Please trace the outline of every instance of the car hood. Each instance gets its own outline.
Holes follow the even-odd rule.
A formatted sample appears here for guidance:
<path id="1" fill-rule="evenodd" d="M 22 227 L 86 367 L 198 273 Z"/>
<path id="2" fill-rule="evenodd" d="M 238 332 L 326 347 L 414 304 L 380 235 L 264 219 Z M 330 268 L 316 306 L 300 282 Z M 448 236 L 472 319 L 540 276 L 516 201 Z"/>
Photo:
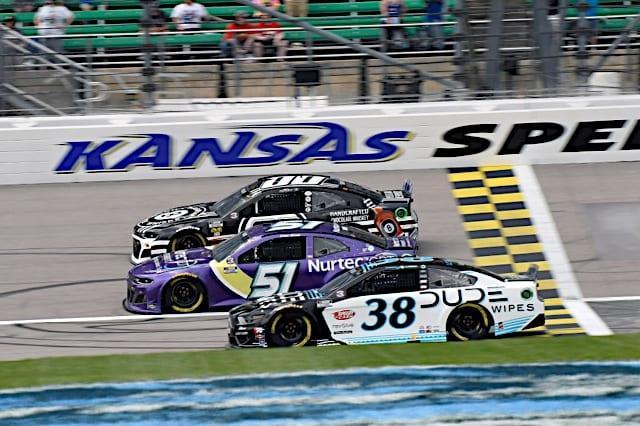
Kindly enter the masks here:
<path id="1" fill-rule="evenodd" d="M 309 290 L 277 294 L 270 296 L 260 298 L 248 303 L 252 305 L 255 308 L 262 308 L 270 306 L 290 303 L 303 302 L 307 300 L 320 299 L 324 297 L 322 293 L 315 289 L 313 290 Z"/>
<path id="2" fill-rule="evenodd" d="M 173 271 L 181 269 L 187 269 L 196 265 L 207 264 L 214 258 L 211 250 L 204 248 L 196 248 L 198 249 L 183 250 L 158 256 L 137 265 L 130 270 L 130 274 L 136 275 L 157 274 L 169 271 Z"/>
<path id="3" fill-rule="evenodd" d="M 206 218 L 216 218 L 220 216 L 214 210 L 215 202 L 206 202 L 185 206 L 175 207 L 152 216 L 142 221 L 135 226 L 134 233 L 143 233 L 152 230 L 162 229 L 195 219 Z"/>

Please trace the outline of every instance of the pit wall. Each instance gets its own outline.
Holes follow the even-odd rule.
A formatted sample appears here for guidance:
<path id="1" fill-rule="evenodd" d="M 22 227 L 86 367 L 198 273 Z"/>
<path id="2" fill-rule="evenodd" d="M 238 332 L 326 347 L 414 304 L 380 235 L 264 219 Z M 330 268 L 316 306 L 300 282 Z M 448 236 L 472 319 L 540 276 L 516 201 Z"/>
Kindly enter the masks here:
<path id="1" fill-rule="evenodd" d="M 209 111 L 177 113 L 131 114 L 50 118 L 0 118 L 0 184 L 21 184 L 227 176 L 260 174 L 415 169 L 499 165 L 635 161 L 640 160 L 640 96 L 627 96 L 483 101 L 460 101 L 407 104 L 385 104 L 339 107 L 271 108 L 219 108 Z"/>

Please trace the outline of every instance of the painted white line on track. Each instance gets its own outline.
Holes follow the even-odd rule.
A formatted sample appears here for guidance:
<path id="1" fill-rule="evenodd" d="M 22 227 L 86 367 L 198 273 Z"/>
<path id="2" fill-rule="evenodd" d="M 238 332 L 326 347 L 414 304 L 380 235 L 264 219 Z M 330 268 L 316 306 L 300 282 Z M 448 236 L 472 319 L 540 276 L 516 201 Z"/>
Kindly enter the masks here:
<path id="1" fill-rule="evenodd" d="M 583 298 L 582 300 L 585 302 L 609 302 L 632 301 L 640 301 L 640 296 L 616 296 L 614 297 L 595 297 Z"/>
<path id="2" fill-rule="evenodd" d="M 229 314 L 226 312 L 209 312 L 207 313 L 177 314 L 149 315 L 130 315 L 114 316 L 92 317 L 64 318 L 36 319 L 16 320 L 0 321 L 0 326 L 24 325 L 31 324 L 62 323 L 87 323 L 98 322 L 121 321 L 142 321 L 152 319 L 174 319 L 187 318 L 210 317 L 225 317 Z"/>
<path id="3" fill-rule="evenodd" d="M 581 327 L 585 330 L 588 335 L 609 335 L 613 334 L 607 325 L 583 299 L 581 291 L 572 269 L 571 265 L 542 190 L 532 167 L 528 165 L 515 166 L 514 168 L 520 184 L 520 189 L 523 194 L 532 217 L 534 226 L 541 241 L 546 259 L 550 264 L 558 290 L 566 305 Z"/>

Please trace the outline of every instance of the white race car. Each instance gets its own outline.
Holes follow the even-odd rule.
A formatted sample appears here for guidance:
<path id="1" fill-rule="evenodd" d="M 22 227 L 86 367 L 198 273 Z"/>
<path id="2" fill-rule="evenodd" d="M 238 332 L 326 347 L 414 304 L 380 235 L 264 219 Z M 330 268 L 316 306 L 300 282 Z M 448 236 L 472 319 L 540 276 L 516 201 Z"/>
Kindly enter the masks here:
<path id="1" fill-rule="evenodd" d="M 536 275 L 538 269 L 533 265 L 525 276 L 502 277 L 489 271 L 439 258 L 402 256 L 370 262 L 339 276 L 320 289 L 274 295 L 243 304 L 230 311 L 229 324 L 229 339 L 233 347 L 298 346 L 313 344 L 358 344 L 414 342 L 443 342 L 448 339 L 467 340 L 503 335 L 545 325 L 544 303 L 537 291 Z"/>

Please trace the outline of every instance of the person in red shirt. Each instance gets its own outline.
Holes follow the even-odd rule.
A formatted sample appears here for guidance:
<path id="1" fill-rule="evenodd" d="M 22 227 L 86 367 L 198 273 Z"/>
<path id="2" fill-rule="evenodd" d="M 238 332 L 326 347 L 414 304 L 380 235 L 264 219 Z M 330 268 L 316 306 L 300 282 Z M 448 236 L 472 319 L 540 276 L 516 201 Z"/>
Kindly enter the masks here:
<path id="1" fill-rule="evenodd" d="M 258 15 L 259 21 L 256 26 L 256 33 L 254 43 L 254 53 L 256 57 L 263 57 L 265 49 L 265 47 L 275 47 L 277 56 L 279 61 L 283 61 L 286 54 L 287 41 L 284 38 L 284 34 L 279 23 L 272 20 L 270 14 L 262 13 Z"/>
<path id="2" fill-rule="evenodd" d="M 246 20 L 246 12 L 240 11 L 235 14 L 235 19 L 233 23 L 228 24 L 222 41 L 220 45 L 221 52 L 221 56 L 227 58 L 238 56 L 246 56 L 250 51 L 255 38 L 254 26 Z"/>

